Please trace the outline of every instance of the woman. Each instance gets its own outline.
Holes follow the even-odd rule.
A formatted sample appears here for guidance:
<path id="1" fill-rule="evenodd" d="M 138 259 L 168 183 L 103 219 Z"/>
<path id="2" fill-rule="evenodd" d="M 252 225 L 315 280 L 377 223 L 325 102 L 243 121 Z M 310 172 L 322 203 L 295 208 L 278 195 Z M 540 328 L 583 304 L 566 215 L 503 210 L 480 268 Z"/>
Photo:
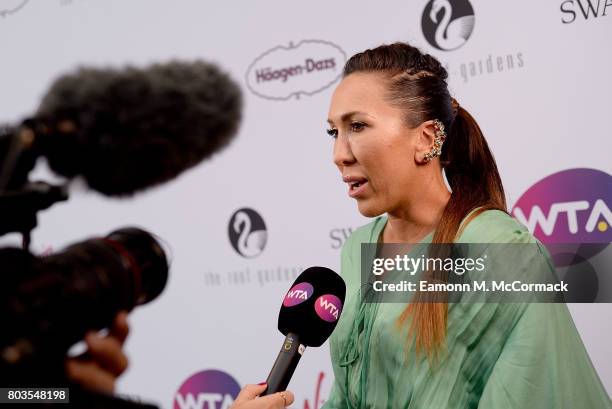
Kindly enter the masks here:
<path id="1" fill-rule="evenodd" d="M 396 43 L 358 53 L 345 64 L 343 79 L 333 94 L 329 115 L 329 133 L 334 139 L 334 161 L 348 186 L 348 194 L 357 201 L 358 210 L 365 216 L 378 218 L 352 234 L 342 249 L 342 274 L 347 284 L 347 297 L 342 317 L 330 341 L 335 382 L 325 408 L 611 408 L 612 404 L 592 366 L 565 304 L 459 304 L 412 302 L 407 304 L 362 302 L 360 267 L 361 243 L 532 243 L 535 250 L 527 259 L 515 261 L 517 270 L 538 273 L 550 269 L 547 253 L 527 230 L 507 214 L 503 188 L 494 159 L 476 121 L 450 95 L 446 84 L 447 72 L 436 59 L 407 44 Z M 451 191 L 446 187 L 443 169 Z"/>

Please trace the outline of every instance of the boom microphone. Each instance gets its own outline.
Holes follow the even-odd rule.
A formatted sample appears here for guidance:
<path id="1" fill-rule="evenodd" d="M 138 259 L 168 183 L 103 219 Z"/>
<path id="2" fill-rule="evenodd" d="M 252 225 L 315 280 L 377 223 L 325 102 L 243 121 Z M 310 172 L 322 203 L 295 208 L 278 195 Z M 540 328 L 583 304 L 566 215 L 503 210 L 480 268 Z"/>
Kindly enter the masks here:
<path id="1" fill-rule="evenodd" d="M 324 267 L 309 267 L 295 281 L 285 296 L 279 313 L 278 328 L 286 337 L 282 347 L 267 379 L 267 390 L 261 395 L 266 395 L 285 390 L 307 346 L 317 347 L 323 344 L 331 334 L 335 328 L 341 313 L 346 291 L 346 287 L 342 278 L 332 270 Z"/>
<path id="2" fill-rule="evenodd" d="M 215 65 L 200 61 L 188 63 L 175 61 L 146 68 L 106 69 L 81 68 L 56 80 L 42 100 L 36 115 L 15 129 L 0 129 L 0 160 L 5 150 L 4 168 L 0 170 L 0 191 L 21 188 L 27 180 L 27 173 L 32 167 L 36 157 L 45 155 L 52 170 L 68 178 L 82 176 L 90 187 L 106 195 L 129 195 L 146 188 L 168 181 L 227 145 L 237 130 L 241 116 L 242 100 L 239 86 Z M 9 155 L 17 149 L 20 155 Z"/>

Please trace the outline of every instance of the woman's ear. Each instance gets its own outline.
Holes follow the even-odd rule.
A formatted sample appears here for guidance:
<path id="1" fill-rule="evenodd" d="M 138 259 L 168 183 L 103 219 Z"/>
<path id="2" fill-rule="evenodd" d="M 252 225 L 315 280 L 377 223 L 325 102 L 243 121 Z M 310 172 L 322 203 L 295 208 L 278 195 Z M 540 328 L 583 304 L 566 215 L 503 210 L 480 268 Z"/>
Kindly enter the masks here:
<path id="1" fill-rule="evenodd" d="M 424 122 L 416 128 L 415 157 L 414 159 L 417 164 L 426 164 L 425 157 L 427 153 L 431 152 L 434 146 L 435 134 L 435 129 L 433 120 Z"/>

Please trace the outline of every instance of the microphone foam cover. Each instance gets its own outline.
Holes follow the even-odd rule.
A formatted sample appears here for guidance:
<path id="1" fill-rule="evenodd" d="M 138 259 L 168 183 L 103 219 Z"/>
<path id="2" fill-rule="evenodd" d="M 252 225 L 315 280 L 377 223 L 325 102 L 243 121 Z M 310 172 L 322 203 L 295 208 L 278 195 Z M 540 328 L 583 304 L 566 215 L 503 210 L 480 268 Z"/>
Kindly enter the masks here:
<path id="1" fill-rule="evenodd" d="M 345 298 L 346 288 L 344 281 L 339 275 L 332 270 L 324 267 L 310 267 L 301 273 L 286 294 L 279 313 L 278 326 L 279 331 L 285 335 L 291 332 L 297 334 L 302 344 L 312 347 L 317 347 L 323 344 L 334 330 L 340 316 Z"/>
<path id="2" fill-rule="evenodd" d="M 227 146 L 237 132 L 242 113 L 242 97 L 240 86 L 215 64 L 202 61 L 187 62 L 174 61 L 163 64 L 155 64 L 145 68 L 103 69 L 82 67 L 75 72 L 64 75 L 55 81 L 43 99 L 36 115 L 37 120 L 52 125 L 64 120 L 72 121 L 76 126 L 76 134 L 56 135 L 47 141 L 43 149 L 52 170 L 69 178 L 82 176 L 90 187 L 106 195 L 126 196 L 170 180 Z"/>

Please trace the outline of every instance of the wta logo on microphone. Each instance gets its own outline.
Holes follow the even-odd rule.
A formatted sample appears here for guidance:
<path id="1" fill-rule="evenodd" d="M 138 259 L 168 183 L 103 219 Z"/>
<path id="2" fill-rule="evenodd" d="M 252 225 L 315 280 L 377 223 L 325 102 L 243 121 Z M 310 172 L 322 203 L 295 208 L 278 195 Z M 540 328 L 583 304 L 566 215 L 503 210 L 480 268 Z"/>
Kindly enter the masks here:
<path id="1" fill-rule="evenodd" d="M 230 408 L 241 389 L 237 381 L 231 375 L 219 370 L 204 370 L 189 377 L 181 386 L 177 392 L 174 399 L 173 409 L 226 409 Z"/>
<path id="2" fill-rule="evenodd" d="M 298 305 L 308 300 L 312 296 L 314 289 L 311 284 L 306 282 L 302 282 L 292 287 L 288 292 L 285 297 L 283 301 L 283 306 L 290 307 Z"/>
<path id="3" fill-rule="evenodd" d="M 330 294 L 326 294 L 319 297 L 315 302 L 315 310 L 318 316 L 325 321 L 330 322 L 334 322 L 338 320 L 342 309 L 342 302 L 337 296 Z"/>

